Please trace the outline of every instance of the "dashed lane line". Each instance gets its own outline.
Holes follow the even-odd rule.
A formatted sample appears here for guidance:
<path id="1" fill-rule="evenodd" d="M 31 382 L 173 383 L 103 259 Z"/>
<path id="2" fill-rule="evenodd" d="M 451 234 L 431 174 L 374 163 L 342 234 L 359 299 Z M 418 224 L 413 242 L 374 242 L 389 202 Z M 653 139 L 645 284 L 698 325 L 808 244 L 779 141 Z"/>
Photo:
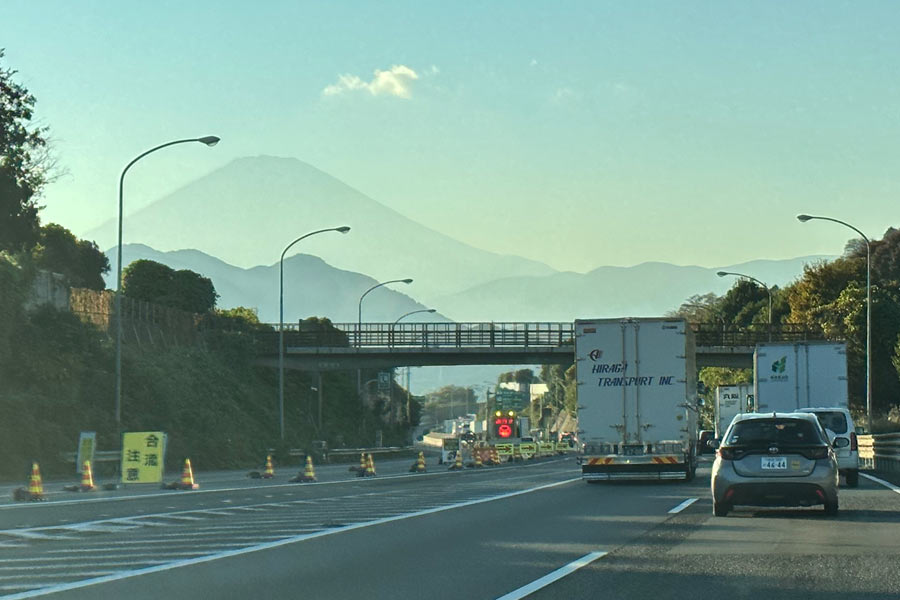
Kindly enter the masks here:
<path id="1" fill-rule="evenodd" d="M 696 498 L 690 498 L 681 503 L 668 511 L 668 514 L 675 514 L 679 513 L 691 505 L 699 499 L 695 497 Z"/>
<path id="2" fill-rule="evenodd" d="M 597 551 L 586 555 L 530 583 L 498 598 L 497 600 L 519 600 L 550 584 L 607 555 L 607 551 Z"/>

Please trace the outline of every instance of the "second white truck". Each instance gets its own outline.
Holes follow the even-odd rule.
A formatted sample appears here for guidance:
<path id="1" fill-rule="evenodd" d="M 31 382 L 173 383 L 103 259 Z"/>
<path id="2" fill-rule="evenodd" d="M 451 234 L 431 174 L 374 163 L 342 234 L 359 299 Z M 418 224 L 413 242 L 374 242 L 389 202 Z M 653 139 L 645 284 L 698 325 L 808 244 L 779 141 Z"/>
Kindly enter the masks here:
<path id="1" fill-rule="evenodd" d="M 752 384 L 736 384 L 738 385 L 720 386 L 716 387 L 715 412 L 715 437 L 720 440 L 733 419 L 736 415 L 754 411 L 754 396 Z"/>
<path id="2" fill-rule="evenodd" d="M 693 333 L 683 319 L 643 318 L 639 319 L 614 319 L 576 320 L 575 356 L 576 360 L 579 436 L 583 443 L 581 452 L 582 478 L 588 481 L 619 479 L 693 479 L 697 464 L 696 438 L 698 410 L 696 390 L 696 372 Z"/>
<path id="3" fill-rule="evenodd" d="M 846 346 L 844 342 L 824 342 L 776 343 L 758 344 L 754 354 L 754 392 L 758 412 L 789 412 L 801 408 L 826 407 L 838 407 L 847 408 L 849 403 L 848 396 Z"/>

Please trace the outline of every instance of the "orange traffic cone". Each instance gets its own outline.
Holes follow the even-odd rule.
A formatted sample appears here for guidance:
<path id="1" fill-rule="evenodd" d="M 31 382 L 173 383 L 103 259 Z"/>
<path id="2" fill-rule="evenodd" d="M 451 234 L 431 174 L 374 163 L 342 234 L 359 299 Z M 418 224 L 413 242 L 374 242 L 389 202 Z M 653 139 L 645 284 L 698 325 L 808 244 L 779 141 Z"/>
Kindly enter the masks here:
<path id="1" fill-rule="evenodd" d="M 474 468 L 483 468 L 483 463 L 482 461 L 480 449 L 476 449 L 473 451 L 474 455 Z"/>
<path id="2" fill-rule="evenodd" d="M 376 474 L 375 466 L 373 458 L 371 453 L 368 454 L 366 470 L 365 472 L 365 476 L 375 476 Z"/>
<path id="3" fill-rule="evenodd" d="M 186 458 L 180 483 L 177 489 L 190 490 L 195 490 L 199 488 L 199 485 L 195 483 L 189 458 Z"/>
<path id="4" fill-rule="evenodd" d="M 45 500 L 42 481 L 38 463 L 33 462 L 32 467 L 32 472 L 30 477 L 27 491 L 31 501 L 40 501 Z"/>
<path id="5" fill-rule="evenodd" d="M 260 476 L 265 479 L 270 479 L 274 477 L 274 471 L 272 459 L 271 455 L 267 455 L 265 468 L 264 473 Z"/>
<path id="6" fill-rule="evenodd" d="M 417 458 L 416 467 L 416 472 L 421 473 L 426 472 L 426 465 L 424 455 L 424 453 L 420 451 Z"/>
<path id="7" fill-rule="evenodd" d="M 316 482 L 316 477 L 312 460 L 311 456 L 307 455 L 305 469 L 303 475 L 300 479 L 301 482 Z"/>
<path id="8" fill-rule="evenodd" d="M 94 491 L 96 488 L 94 484 L 92 475 L 91 464 L 89 460 L 85 460 L 83 463 L 82 472 L 82 477 L 80 489 L 83 492 Z"/>
<path id="9" fill-rule="evenodd" d="M 461 452 L 457 450 L 454 464 L 449 467 L 448 470 L 459 470 L 463 469 L 462 456 Z"/>
<path id="10" fill-rule="evenodd" d="M 500 460 L 498 450 L 494 447 L 492 447 L 491 452 L 491 460 L 492 464 L 496 466 L 500 464 Z"/>

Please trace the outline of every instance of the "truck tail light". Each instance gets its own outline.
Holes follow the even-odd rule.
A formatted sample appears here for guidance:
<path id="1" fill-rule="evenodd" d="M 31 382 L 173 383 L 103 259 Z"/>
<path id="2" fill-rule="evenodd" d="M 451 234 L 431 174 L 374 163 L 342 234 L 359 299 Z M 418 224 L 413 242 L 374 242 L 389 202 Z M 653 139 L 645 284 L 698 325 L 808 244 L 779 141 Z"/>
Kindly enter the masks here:
<path id="1" fill-rule="evenodd" d="M 850 435 L 850 450 L 853 451 L 858 451 L 858 442 L 857 435 L 855 432 L 851 432 Z"/>

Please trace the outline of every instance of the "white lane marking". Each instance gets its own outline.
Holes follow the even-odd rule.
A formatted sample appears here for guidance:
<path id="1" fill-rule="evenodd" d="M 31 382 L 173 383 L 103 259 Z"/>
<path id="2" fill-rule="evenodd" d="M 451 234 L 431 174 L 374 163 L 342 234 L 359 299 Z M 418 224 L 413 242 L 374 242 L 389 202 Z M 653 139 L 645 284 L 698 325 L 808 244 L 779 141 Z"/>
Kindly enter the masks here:
<path id="1" fill-rule="evenodd" d="M 396 475 L 381 475 L 376 477 L 348 479 L 333 481 L 305 483 L 301 484 L 291 483 L 266 485 L 266 489 L 283 488 L 299 489 L 316 486 L 380 481 L 411 478 L 418 479 L 441 476 L 458 475 L 465 472 L 477 474 L 488 474 L 499 470 L 520 469 L 543 466 L 569 460 L 569 456 L 557 459 L 522 465 L 503 466 L 478 470 L 472 469 L 465 471 L 443 471 L 428 473 L 402 474 Z M 38 502 L 11 504 L 0 504 L 0 510 L 23 509 L 35 509 L 53 506 L 99 502 L 111 502 L 160 497 L 176 497 L 197 496 L 205 494 L 232 492 L 244 492 L 260 488 L 237 487 L 229 488 L 203 489 L 180 493 L 176 491 L 170 491 L 124 496 L 89 498 L 66 500 L 53 500 L 49 502 Z"/>
<path id="2" fill-rule="evenodd" d="M 896 486 L 891 483 L 873 476 L 863 473 L 858 474 L 874 482 L 878 483 L 899 494 L 900 494 L 900 487 Z"/>
<path id="3" fill-rule="evenodd" d="M 304 541 L 393 522 L 442 512 L 514 497 L 582 481 L 580 476 L 575 478 L 527 489 L 444 506 L 360 523 L 351 524 L 338 528 L 333 528 L 256 545 L 249 545 L 245 547 L 178 561 L 158 566 L 120 572 L 106 576 L 62 584 L 5 596 L 2 600 L 18 600 L 43 596 L 68 590 L 84 588 L 104 583 L 213 561 L 275 548 Z"/>
<path id="4" fill-rule="evenodd" d="M 691 505 L 699 499 L 697 498 L 690 498 L 668 511 L 668 514 L 675 514 L 679 513 Z"/>
<path id="5" fill-rule="evenodd" d="M 496 600 L 519 600 L 548 585 L 605 556 L 608 553 L 604 551 L 597 551 L 584 556 L 528 584 L 500 597 Z"/>

